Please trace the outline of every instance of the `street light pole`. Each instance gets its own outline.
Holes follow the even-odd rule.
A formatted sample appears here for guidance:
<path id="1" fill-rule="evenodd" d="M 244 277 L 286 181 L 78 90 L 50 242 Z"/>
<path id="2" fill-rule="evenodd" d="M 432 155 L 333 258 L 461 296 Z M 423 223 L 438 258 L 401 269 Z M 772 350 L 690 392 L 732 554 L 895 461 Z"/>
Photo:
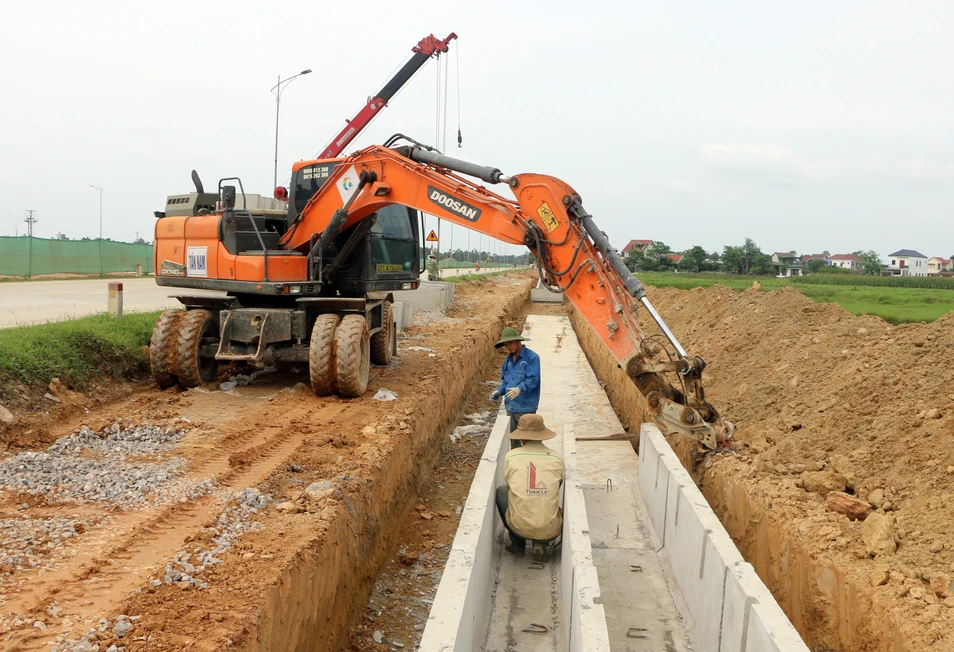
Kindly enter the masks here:
<path id="1" fill-rule="evenodd" d="M 103 235 L 103 188 L 87 184 L 92 188 L 98 191 L 100 195 L 100 202 L 99 206 L 100 220 L 99 238 L 102 239 Z"/>
<path id="2" fill-rule="evenodd" d="M 306 69 L 284 80 L 278 74 L 278 83 L 270 90 L 276 95 L 276 112 L 275 143 L 274 172 L 273 179 L 273 188 L 277 187 L 278 142 L 279 132 L 279 118 L 281 93 L 288 84 L 299 76 L 311 73 L 312 69 Z"/>

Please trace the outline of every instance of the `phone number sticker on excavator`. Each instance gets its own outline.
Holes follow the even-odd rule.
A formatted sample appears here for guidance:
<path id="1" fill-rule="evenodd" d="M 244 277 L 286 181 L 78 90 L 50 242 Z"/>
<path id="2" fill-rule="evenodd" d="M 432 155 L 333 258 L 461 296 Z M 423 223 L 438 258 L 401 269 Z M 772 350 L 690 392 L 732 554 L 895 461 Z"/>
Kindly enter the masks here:
<path id="1" fill-rule="evenodd" d="M 201 247 L 188 247 L 187 255 L 188 269 L 188 277 L 200 277 L 204 278 L 208 276 L 207 263 L 207 247 L 203 246 Z"/>
<path id="2" fill-rule="evenodd" d="M 545 200 L 537 210 L 537 212 L 548 232 L 549 233 L 553 233 L 560 225 L 560 223 L 556 216 Z"/>

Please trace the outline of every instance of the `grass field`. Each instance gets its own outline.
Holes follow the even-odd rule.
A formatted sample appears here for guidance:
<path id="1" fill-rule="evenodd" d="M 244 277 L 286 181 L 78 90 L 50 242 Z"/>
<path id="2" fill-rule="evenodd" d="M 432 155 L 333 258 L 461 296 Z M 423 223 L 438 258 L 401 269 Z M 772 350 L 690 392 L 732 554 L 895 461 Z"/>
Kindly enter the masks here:
<path id="1" fill-rule="evenodd" d="M 783 287 L 793 286 L 816 303 L 830 302 L 839 304 L 846 310 L 856 315 L 868 314 L 878 316 L 893 324 L 916 322 L 931 322 L 954 310 L 954 283 L 951 289 L 939 289 L 810 283 L 794 283 L 788 280 L 771 277 L 742 277 L 730 275 L 709 274 L 639 273 L 638 278 L 645 284 L 657 287 L 674 287 L 682 289 L 690 289 L 696 287 L 709 287 L 720 284 L 740 292 L 751 287 L 754 281 L 758 281 L 763 292 Z"/>
<path id="2" fill-rule="evenodd" d="M 129 314 L 117 319 L 103 314 L 67 321 L 46 324 L 0 329 L 0 395 L 9 394 L 16 383 L 27 385 L 45 385 L 54 377 L 58 377 L 69 386 L 84 390 L 93 381 L 104 377 L 127 378 L 142 374 L 149 369 L 148 357 L 141 348 L 148 345 L 153 327 L 158 316 L 158 312 Z"/>

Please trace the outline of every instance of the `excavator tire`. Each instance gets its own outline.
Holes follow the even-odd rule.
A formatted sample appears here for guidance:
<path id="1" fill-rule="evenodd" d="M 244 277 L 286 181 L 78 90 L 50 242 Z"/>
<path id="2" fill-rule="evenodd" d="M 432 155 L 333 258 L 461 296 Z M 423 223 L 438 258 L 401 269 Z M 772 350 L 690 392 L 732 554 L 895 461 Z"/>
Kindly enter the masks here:
<path id="1" fill-rule="evenodd" d="M 366 319 L 361 315 L 346 315 L 342 320 L 336 331 L 336 361 L 338 392 L 342 397 L 355 398 L 362 396 L 367 388 L 369 376 L 370 358 L 370 344 L 369 331 Z"/>
<path id="2" fill-rule="evenodd" d="M 180 309 L 165 310 L 159 317 L 155 325 L 151 336 L 149 352 L 151 371 L 154 380 L 160 389 L 168 389 L 178 383 L 177 373 L 178 369 L 176 354 L 176 343 L 179 320 L 186 313 Z"/>
<path id="3" fill-rule="evenodd" d="M 317 396 L 326 396 L 334 394 L 337 390 L 335 344 L 336 330 L 341 320 L 339 316 L 334 314 L 323 314 L 318 316 L 314 323 L 310 342 L 309 361 L 309 373 L 313 390 Z"/>
<path id="4" fill-rule="evenodd" d="M 392 302 L 384 301 L 382 310 L 383 328 L 370 337 L 370 358 L 373 363 L 379 365 L 386 365 L 390 363 L 392 358 L 392 341 L 394 334 L 394 325 L 392 317 Z"/>
<path id="5" fill-rule="evenodd" d="M 214 380 L 218 369 L 218 361 L 213 357 L 201 357 L 201 347 L 203 339 L 218 338 L 218 327 L 215 319 L 210 311 L 202 309 L 188 310 L 180 319 L 176 344 L 178 363 L 178 383 L 184 388 L 196 387 Z"/>

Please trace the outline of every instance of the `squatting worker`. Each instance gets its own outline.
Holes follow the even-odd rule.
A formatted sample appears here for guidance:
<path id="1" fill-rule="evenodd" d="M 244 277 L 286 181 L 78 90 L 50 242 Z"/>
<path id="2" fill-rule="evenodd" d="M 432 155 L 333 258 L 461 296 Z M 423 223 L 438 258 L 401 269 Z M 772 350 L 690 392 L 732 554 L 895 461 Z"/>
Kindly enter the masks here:
<path id="1" fill-rule="evenodd" d="M 533 558 L 537 561 L 547 561 L 547 543 L 562 533 L 562 511 L 559 505 L 560 489 L 564 479 L 564 462 L 561 456 L 547 447 L 543 442 L 554 437 L 556 433 L 545 427 L 543 416 L 528 413 L 520 418 L 519 427 L 510 434 L 511 439 L 520 439 L 522 446 L 511 450 L 506 457 L 505 466 L 506 484 L 496 488 L 496 506 L 510 537 L 510 543 L 505 549 L 521 558 L 525 553 L 526 539 L 533 539 Z"/>
<path id="2" fill-rule="evenodd" d="M 505 408 L 510 419 L 509 431 L 514 432 L 522 415 L 535 413 L 538 409 L 540 394 L 540 360 L 538 354 L 522 344 L 525 339 L 513 327 L 503 328 L 499 341 L 494 345 L 498 349 L 504 347 L 508 353 L 502 365 L 500 384 L 490 397 L 490 401 L 497 401 L 501 396 L 505 396 Z M 511 448 L 519 447 L 518 440 L 511 439 Z"/>

